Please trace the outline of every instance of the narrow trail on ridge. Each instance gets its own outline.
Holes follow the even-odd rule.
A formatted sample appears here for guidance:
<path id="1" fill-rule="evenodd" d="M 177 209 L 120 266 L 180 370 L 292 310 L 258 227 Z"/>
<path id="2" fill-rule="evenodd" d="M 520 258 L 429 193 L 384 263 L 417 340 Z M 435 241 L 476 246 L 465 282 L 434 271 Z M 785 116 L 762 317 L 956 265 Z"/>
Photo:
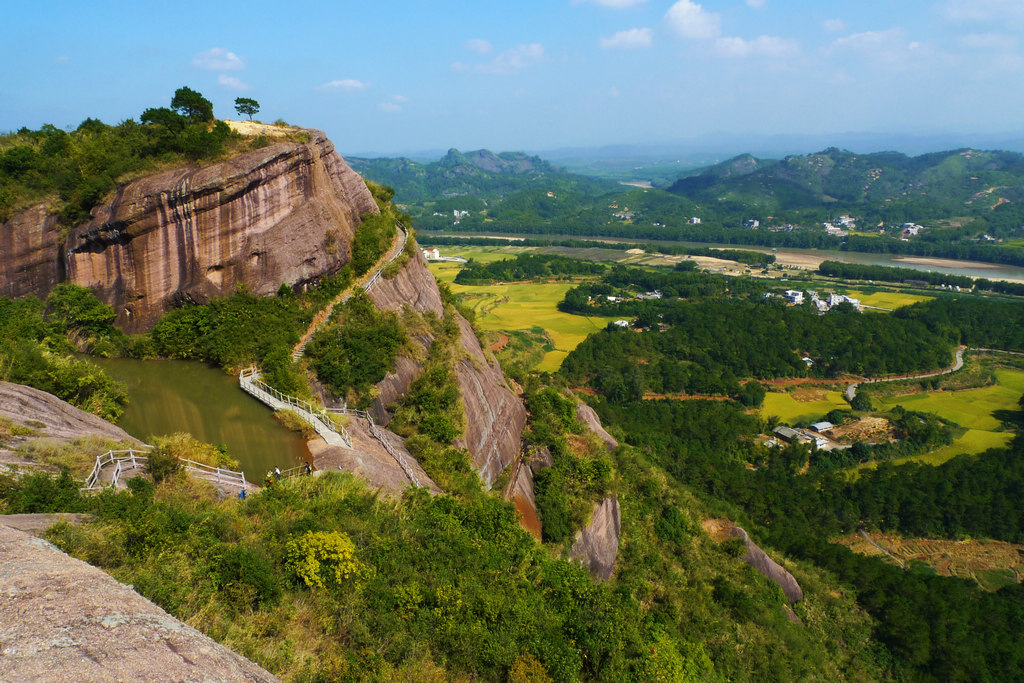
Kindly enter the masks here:
<path id="1" fill-rule="evenodd" d="M 361 287 L 365 290 L 369 290 L 379 277 L 384 267 L 396 259 L 402 252 L 408 239 L 408 231 L 402 224 L 396 222 L 397 233 L 393 239 L 391 247 L 377 262 L 373 268 L 339 294 L 322 310 L 314 317 L 309 326 L 293 350 L 292 358 L 297 361 L 302 357 L 306 346 L 315 333 L 330 317 L 336 306 L 345 302 L 351 297 L 357 287 Z"/>

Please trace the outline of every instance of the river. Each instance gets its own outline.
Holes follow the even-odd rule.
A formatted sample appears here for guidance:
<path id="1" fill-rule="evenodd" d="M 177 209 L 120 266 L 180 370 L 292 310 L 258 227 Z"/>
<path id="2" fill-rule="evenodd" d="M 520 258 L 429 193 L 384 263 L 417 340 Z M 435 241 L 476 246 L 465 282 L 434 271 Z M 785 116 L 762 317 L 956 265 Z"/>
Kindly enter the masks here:
<path id="1" fill-rule="evenodd" d="M 824 260 L 833 260 L 846 263 L 897 267 L 1005 281 L 1024 282 L 1024 267 L 1009 265 L 884 253 L 868 253 L 832 250 L 789 248 L 778 248 L 775 253 L 778 264 L 814 269 Z M 549 239 L 556 240 L 567 239 L 619 243 L 650 244 L 704 248 L 735 249 L 765 253 L 773 253 L 773 248 L 764 246 L 680 241 L 650 240 L 610 237 L 590 237 L 575 235 L 519 234 L 424 233 L 424 236 L 466 237 L 494 239 Z"/>
<path id="2" fill-rule="evenodd" d="M 204 442 L 225 445 L 230 455 L 238 460 L 248 480 L 259 482 L 265 473 L 276 466 L 285 469 L 302 463 L 307 453 L 305 441 L 296 433 L 286 429 L 275 420 L 271 410 L 241 391 L 236 378 L 199 362 L 163 360 L 159 361 L 89 358 L 110 375 L 127 386 L 130 402 L 118 424 L 130 434 L 146 442 L 154 435 L 187 432 Z"/>

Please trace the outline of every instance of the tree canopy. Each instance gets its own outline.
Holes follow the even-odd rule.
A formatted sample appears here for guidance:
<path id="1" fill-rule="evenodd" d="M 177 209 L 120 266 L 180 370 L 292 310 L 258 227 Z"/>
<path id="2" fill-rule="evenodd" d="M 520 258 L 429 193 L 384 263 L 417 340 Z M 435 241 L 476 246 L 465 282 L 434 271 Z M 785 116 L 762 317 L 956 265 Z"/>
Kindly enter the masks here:
<path id="1" fill-rule="evenodd" d="M 240 97 L 235 99 L 234 107 L 238 115 L 243 115 L 247 116 L 251 122 L 253 116 L 260 111 L 260 105 L 256 99 Z"/>

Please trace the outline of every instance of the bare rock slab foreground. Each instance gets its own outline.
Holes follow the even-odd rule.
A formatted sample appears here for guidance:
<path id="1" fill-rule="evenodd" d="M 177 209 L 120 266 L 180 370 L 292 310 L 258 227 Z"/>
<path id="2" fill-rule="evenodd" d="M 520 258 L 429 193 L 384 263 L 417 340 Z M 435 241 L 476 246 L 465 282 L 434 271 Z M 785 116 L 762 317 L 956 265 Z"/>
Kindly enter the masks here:
<path id="1" fill-rule="evenodd" d="M 63 553 L 49 543 L 0 523 L 0 681 L 148 681 L 271 682 L 278 678 L 178 620 L 101 571 Z"/>

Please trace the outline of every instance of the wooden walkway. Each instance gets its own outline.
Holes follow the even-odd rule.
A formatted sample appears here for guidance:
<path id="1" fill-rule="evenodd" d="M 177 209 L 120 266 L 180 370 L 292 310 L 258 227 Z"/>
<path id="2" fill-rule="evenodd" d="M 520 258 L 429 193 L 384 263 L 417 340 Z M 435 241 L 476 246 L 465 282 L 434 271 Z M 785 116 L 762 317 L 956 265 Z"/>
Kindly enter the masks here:
<path id="1" fill-rule="evenodd" d="M 352 439 L 346 429 L 334 422 L 326 411 L 308 401 L 284 394 L 261 380 L 259 371 L 254 367 L 241 371 L 239 378 L 240 385 L 243 390 L 275 410 L 291 410 L 312 426 L 317 433 L 330 445 L 352 448 Z"/>

